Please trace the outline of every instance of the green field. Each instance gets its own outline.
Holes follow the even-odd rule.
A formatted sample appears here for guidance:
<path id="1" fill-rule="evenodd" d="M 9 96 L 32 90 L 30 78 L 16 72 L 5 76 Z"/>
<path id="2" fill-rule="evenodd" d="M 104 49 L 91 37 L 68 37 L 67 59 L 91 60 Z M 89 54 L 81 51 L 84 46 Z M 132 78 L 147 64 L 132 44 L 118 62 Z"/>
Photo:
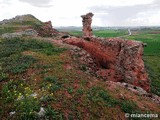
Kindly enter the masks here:
<path id="1" fill-rule="evenodd" d="M 156 30 L 146 29 L 144 30 L 134 30 L 131 36 L 129 36 L 121 37 L 124 35 L 128 35 L 127 30 L 99 30 L 93 31 L 93 34 L 100 37 L 106 37 L 104 38 L 113 37 L 119 37 L 130 40 L 134 40 L 141 41 L 145 43 L 147 43 L 147 47 L 144 48 L 144 59 L 147 70 L 149 74 L 149 76 L 151 80 L 151 91 L 156 94 L 160 96 L 160 31 L 155 29 Z M 72 31 L 71 34 L 79 36 L 80 36 L 83 34 L 79 31 Z M 156 33 L 158 33 L 159 31 L 159 34 Z M 131 31 L 132 33 L 132 30 Z"/>
<path id="2" fill-rule="evenodd" d="M 117 37 L 125 35 L 129 34 L 128 33 L 128 31 L 126 30 L 115 30 L 109 29 L 111 30 L 97 30 L 93 31 L 93 34 L 96 36 L 108 38 L 109 37 Z"/>
<path id="3" fill-rule="evenodd" d="M 126 30 L 114 30 L 110 29 L 112 30 L 93 30 L 93 34 L 98 37 L 106 37 L 104 38 L 113 37 L 117 37 L 125 35 L 129 34 L 128 33 L 128 31 Z M 76 36 L 82 36 L 82 31 L 69 31 L 70 34 Z"/>

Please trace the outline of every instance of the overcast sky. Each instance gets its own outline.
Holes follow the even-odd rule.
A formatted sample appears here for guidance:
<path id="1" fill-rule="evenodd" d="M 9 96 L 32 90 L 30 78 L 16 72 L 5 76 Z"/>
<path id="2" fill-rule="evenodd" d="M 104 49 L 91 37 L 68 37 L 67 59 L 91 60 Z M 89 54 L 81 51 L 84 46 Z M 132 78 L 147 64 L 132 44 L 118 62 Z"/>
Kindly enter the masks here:
<path id="1" fill-rule="evenodd" d="M 140 26 L 138 25 L 145 26 L 160 26 L 160 0 L 0 0 L 0 20 L 11 18 L 17 16 L 15 15 L 31 14 L 38 18 L 39 19 L 44 22 L 47 21 L 51 20 L 54 27 L 55 26 L 80 26 L 82 25 L 82 21 L 80 16 L 89 12 L 91 12 L 95 15 L 93 17 L 93 21 L 92 25 L 97 26 Z"/>

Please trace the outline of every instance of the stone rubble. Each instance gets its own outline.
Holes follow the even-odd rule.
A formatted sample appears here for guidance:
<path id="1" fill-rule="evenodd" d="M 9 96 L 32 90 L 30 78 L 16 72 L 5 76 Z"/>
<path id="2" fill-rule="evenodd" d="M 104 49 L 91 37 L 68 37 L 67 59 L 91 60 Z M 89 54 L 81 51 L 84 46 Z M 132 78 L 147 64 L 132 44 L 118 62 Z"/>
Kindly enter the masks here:
<path id="1" fill-rule="evenodd" d="M 1 35 L 2 38 L 4 38 L 8 39 L 17 37 L 28 36 L 34 36 L 34 37 L 38 35 L 38 34 L 35 30 L 31 29 L 27 29 L 25 30 L 20 32 L 10 33 L 6 33 Z"/>
<path id="2" fill-rule="evenodd" d="M 45 109 L 42 107 L 41 107 L 39 112 L 36 114 L 40 117 L 46 116 L 45 115 Z"/>

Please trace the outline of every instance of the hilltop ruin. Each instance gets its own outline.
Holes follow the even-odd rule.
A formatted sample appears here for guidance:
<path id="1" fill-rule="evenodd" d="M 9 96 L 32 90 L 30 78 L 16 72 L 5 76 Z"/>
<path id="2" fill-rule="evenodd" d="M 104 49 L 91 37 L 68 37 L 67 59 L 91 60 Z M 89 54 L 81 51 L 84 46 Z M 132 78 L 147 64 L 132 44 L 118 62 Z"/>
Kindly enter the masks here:
<path id="1" fill-rule="evenodd" d="M 50 37 L 58 39 L 60 39 L 66 43 L 77 46 L 78 47 L 86 51 L 90 57 L 89 60 L 86 56 L 86 62 L 83 57 L 82 59 L 83 63 L 85 63 L 87 67 L 88 66 L 90 70 L 94 75 L 99 77 L 106 81 L 123 82 L 129 83 L 133 85 L 138 86 L 142 88 L 148 92 L 150 91 L 150 83 L 147 72 L 146 72 L 144 64 L 142 57 L 144 44 L 142 42 L 129 40 L 125 40 L 118 38 L 102 38 L 94 37 L 93 35 L 91 26 L 92 22 L 93 13 L 87 13 L 86 15 L 82 15 L 83 32 L 83 36 L 81 37 L 70 37 L 70 35 L 66 33 L 60 32 L 53 28 L 51 21 L 47 22 L 42 22 L 36 19 L 35 18 L 35 17 L 31 15 L 27 15 L 19 16 L 9 20 L 5 20 L 1 22 L 0 23 L 0 24 L 5 25 L 9 24 L 11 27 L 11 25 L 15 26 L 15 23 L 20 25 L 25 24 L 25 27 L 19 27 L 16 31 L 18 32 L 12 33 L 8 33 L 2 34 L 2 37 L 7 38 L 17 37 L 24 36 L 33 36 Z"/>
<path id="2" fill-rule="evenodd" d="M 103 79 L 108 81 L 123 82 L 129 83 L 142 88 L 148 92 L 150 91 L 150 84 L 147 72 L 146 72 L 144 64 L 142 57 L 144 44 L 141 42 L 137 41 L 125 40 L 118 38 L 99 38 L 93 37 L 92 32 L 91 25 L 93 14 L 91 13 L 87 13 L 89 14 L 83 15 L 81 16 L 83 20 L 83 38 L 67 38 L 65 41 L 66 43 L 78 46 L 78 47 L 82 48 L 88 52 L 96 65 L 97 69 L 93 71 L 95 72 L 95 74 L 102 77 Z M 89 38 L 89 42 L 85 40 L 86 37 Z M 92 69 L 92 64 L 91 67 Z"/>

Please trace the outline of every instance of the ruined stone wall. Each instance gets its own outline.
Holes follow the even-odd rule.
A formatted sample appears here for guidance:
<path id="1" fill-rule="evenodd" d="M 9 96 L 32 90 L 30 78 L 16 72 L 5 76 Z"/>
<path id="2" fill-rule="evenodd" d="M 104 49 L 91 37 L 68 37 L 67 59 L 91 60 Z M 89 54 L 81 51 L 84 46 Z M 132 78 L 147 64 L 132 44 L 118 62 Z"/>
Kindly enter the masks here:
<path id="1" fill-rule="evenodd" d="M 92 32 L 91 25 L 93 14 L 89 13 L 85 15 L 80 16 L 83 18 L 83 38 L 70 38 L 64 41 L 66 42 L 66 43 L 78 46 L 78 47 L 82 48 L 88 52 L 96 64 L 96 66 L 102 69 L 97 69 L 97 71 L 95 71 L 95 74 L 100 76 L 109 81 L 124 82 L 125 82 L 141 87 L 146 91 L 150 91 L 150 83 L 148 77 L 148 75 L 145 69 L 144 63 L 142 58 L 143 52 L 143 43 L 138 41 L 125 40 L 118 38 L 108 38 L 110 39 L 92 37 Z M 84 40 L 87 38 L 88 41 Z"/>
<path id="2" fill-rule="evenodd" d="M 37 31 L 39 36 L 46 37 L 51 37 L 55 35 L 58 35 L 59 33 L 57 30 L 53 29 L 51 21 L 47 21 L 49 22 L 44 22 L 42 26 L 41 26 L 37 29 L 35 30 Z"/>
<path id="3" fill-rule="evenodd" d="M 85 15 L 83 15 L 81 16 L 83 20 L 82 19 L 83 27 L 83 37 L 92 37 L 92 30 L 91 25 L 92 21 L 93 13 L 89 13 Z"/>
<path id="4" fill-rule="evenodd" d="M 147 91 L 150 91 L 150 85 L 148 77 L 148 75 L 145 70 L 144 63 L 142 58 L 143 50 L 143 43 L 141 42 L 128 40 L 124 40 L 117 38 L 104 39 L 96 38 L 90 38 L 90 41 L 85 41 L 84 39 L 78 38 L 70 38 L 65 41 L 65 42 L 69 44 L 75 45 L 87 51 L 92 57 L 95 62 L 101 69 L 100 69 L 95 73 L 109 81 L 124 82 L 125 82 L 141 87 Z"/>

